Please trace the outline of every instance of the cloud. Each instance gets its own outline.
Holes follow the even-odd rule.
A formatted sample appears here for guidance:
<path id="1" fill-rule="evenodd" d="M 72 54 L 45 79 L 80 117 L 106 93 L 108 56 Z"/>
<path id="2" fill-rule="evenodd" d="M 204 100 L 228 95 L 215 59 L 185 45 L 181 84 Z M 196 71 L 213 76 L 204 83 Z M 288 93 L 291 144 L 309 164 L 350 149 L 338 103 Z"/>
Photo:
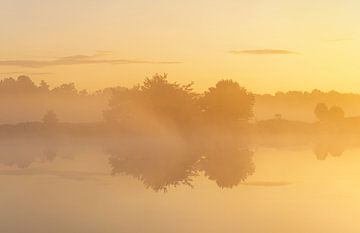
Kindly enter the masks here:
<path id="1" fill-rule="evenodd" d="M 268 187 L 269 187 L 286 186 L 291 184 L 290 182 L 286 182 L 270 181 L 253 181 L 255 182 L 250 182 L 242 183 L 242 185 L 251 186 Z"/>
<path id="2" fill-rule="evenodd" d="M 323 41 L 328 42 L 338 42 L 351 41 L 355 39 L 353 38 L 336 38 L 332 39 L 323 39 Z"/>
<path id="3" fill-rule="evenodd" d="M 108 173 L 94 172 L 89 172 L 67 171 L 46 170 L 38 169 L 26 169 L 24 170 L 1 170 L 0 172 L 0 176 L 53 176 L 66 179 L 79 180 L 83 180 L 94 179 L 94 178 L 110 176 Z"/>
<path id="4" fill-rule="evenodd" d="M 25 75 L 34 76 L 49 75 L 53 74 L 54 73 L 46 72 L 0 72 L 0 75 Z"/>
<path id="5" fill-rule="evenodd" d="M 232 54 L 239 55 L 237 54 L 242 54 L 259 55 L 281 55 L 298 54 L 295 52 L 287 50 L 273 49 L 260 49 L 258 50 L 236 50 L 228 51 Z"/>
<path id="6" fill-rule="evenodd" d="M 108 50 L 100 50 L 96 51 L 95 57 L 96 56 L 106 56 L 111 55 L 114 53 L 112 51 Z"/>
<path id="7" fill-rule="evenodd" d="M 104 59 L 100 57 L 104 56 L 109 54 L 109 51 L 100 51 L 94 55 L 76 55 L 64 57 L 59 58 L 51 60 L 0 60 L 0 66 L 12 66 L 34 68 L 38 68 L 54 66 L 73 65 L 98 64 L 111 64 L 115 65 L 134 64 L 179 64 L 182 62 L 174 61 L 156 61 L 150 60 L 128 59 Z"/>

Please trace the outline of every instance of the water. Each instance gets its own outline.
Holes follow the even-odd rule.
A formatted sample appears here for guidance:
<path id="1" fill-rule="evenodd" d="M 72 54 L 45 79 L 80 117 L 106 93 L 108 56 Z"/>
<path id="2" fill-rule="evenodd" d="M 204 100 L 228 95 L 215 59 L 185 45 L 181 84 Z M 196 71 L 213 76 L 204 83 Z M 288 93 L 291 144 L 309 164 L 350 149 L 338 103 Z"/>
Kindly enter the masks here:
<path id="1" fill-rule="evenodd" d="M 339 156 L 328 155 L 325 159 L 319 160 L 312 147 L 298 147 L 276 148 L 257 146 L 251 146 L 252 155 L 242 153 L 240 160 L 224 157 L 225 162 L 217 158 L 210 162 L 202 157 L 192 160 L 188 158 L 178 159 L 180 154 L 168 152 L 167 157 L 160 156 L 151 161 L 153 155 L 149 150 L 145 157 L 139 156 L 133 160 L 126 156 L 126 162 L 96 143 L 82 142 L 62 143 L 33 140 L 9 140 L 1 142 L 0 167 L 0 230 L 5 233 L 85 233 L 154 232 L 194 232 L 198 233 L 221 232 L 298 232 L 360 232 L 360 225 L 356 222 L 360 213 L 360 165 L 359 148 L 349 148 Z M 189 175 L 186 182 L 172 182 L 184 179 L 184 174 Z M 228 169 L 236 178 L 229 176 Z M 161 183 L 170 185 L 161 188 Z"/>

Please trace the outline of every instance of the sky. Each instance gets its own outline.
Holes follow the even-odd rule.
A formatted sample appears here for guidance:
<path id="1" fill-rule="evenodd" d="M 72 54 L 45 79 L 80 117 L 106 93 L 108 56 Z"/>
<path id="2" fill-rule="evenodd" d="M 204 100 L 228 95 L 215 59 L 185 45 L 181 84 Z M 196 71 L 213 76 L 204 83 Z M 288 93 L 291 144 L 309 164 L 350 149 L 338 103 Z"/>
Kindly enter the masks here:
<path id="1" fill-rule="evenodd" d="M 35 81 L 45 80 L 52 86 L 73 81 L 79 89 L 95 90 L 112 86 L 131 86 L 156 73 L 167 73 L 170 80 L 182 83 L 195 82 L 195 89 L 203 90 L 222 79 L 233 79 L 253 92 L 262 93 L 291 90 L 333 89 L 344 92 L 359 92 L 360 82 L 360 29 L 357 25 L 360 21 L 360 2 L 355 0 L 301 0 L 254 0 L 250 1 L 238 0 L 127 0 L 64 0 L 60 1 L 38 0 L 0 0 L 0 78 L 13 77 L 23 74 L 28 75 Z"/>

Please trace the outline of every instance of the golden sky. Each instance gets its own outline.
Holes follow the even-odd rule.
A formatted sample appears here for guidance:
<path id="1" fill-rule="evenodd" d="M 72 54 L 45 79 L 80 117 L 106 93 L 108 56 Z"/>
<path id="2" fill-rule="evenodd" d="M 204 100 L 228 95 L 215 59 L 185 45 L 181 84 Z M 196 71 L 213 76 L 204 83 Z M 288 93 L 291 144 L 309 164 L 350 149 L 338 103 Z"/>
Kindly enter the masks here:
<path id="1" fill-rule="evenodd" d="M 360 85 L 360 45 L 358 44 L 360 15 L 360 2 L 353 0 L 304 0 L 300 1 L 278 0 L 198 0 L 194 1 L 186 0 L 65 0 L 59 1 L 37 0 L 0 0 L 0 7 L 0 78 L 27 74 L 37 81 L 44 79 L 53 86 L 65 82 L 75 82 L 78 87 L 93 90 L 116 85 L 130 86 L 156 73 L 168 73 L 171 80 L 182 82 L 194 81 L 196 88 L 201 90 L 224 78 L 234 79 L 253 92 L 272 92 L 291 89 L 302 90 L 320 89 L 358 92 Z"/>

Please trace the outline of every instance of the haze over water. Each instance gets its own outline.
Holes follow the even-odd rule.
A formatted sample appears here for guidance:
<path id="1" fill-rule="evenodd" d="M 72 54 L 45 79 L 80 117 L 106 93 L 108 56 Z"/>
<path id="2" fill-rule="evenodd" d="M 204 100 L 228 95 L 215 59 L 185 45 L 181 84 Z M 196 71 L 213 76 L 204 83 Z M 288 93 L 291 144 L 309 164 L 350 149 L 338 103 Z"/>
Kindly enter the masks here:
<path id="1" fill-rule="evenodd" d="M 0 171 L 0 182 L 3 188 L 0 197 L 1 207 L 0 212 L 2 232 L 36 232 L 40 233 L 55 232 L 170 232 L 317 232 L 357 232 L 360 227 L 352 223 L 359 214 L 359 193 L 356 187 L 360 179 L 358 168 L 360 161 L 358 156 L 359 148 L 351 148 L 338 157 L 329 155 L 325 160 L 319 160 L 310 145 L 280 148 L 256 146 L 252 160 L 255 171 L 242 182 L 229 187 L 223 187 L 215 181 L 226 178 L 226 171 L 221 167 L 224 161 L 220 160 L 211 168 L 218 171 L 211 179 L 205 172 L 199 172 L 191 178 L 191 186 L 185 184 L 171 185 L 165 190 L 157 190 L 144 184 L 144 180 L 151 179 L 151 175 L 160 173 L 156 165 L 167 162 L 165 157 L 153 164 L 153 168 L 144 168 L 141 162 L 134 162 L 125 175 L 114 175 L 114 167 L 109 160 L 110 156 L 99 146 L 94 143 L 78 142 L 74 144 L 69 142 L 56 145 L 40 140 L 26 141 L 12 140 L 1 142 Z M 172 170 L 181 169 L 182 163 L 172 163 Z M 169 173 L 158 178 L 165 181 L 173 175 Z M 143 172 L 142 180 L 134 177 L 137 172 Z M 148 158 L 155 159 L 149 150 Z M 18 146 L 13 148 L 15 142 Z"/>
<path id="2" fill-rule="evenodd" d="M 35 0 L 0 0 L 0 9 L 0 145 L 0 233 L 288 233 L 359 233 L 360 229 L 357 219 L 360 215 L 359 183 L 360 179 L 360 99 L 359 39 L 360 2 L 353 0 L 254 0 L 250 1 L 228 0 L 165 1 L 161 0 L 65 0 L 57 1 Z"/>

